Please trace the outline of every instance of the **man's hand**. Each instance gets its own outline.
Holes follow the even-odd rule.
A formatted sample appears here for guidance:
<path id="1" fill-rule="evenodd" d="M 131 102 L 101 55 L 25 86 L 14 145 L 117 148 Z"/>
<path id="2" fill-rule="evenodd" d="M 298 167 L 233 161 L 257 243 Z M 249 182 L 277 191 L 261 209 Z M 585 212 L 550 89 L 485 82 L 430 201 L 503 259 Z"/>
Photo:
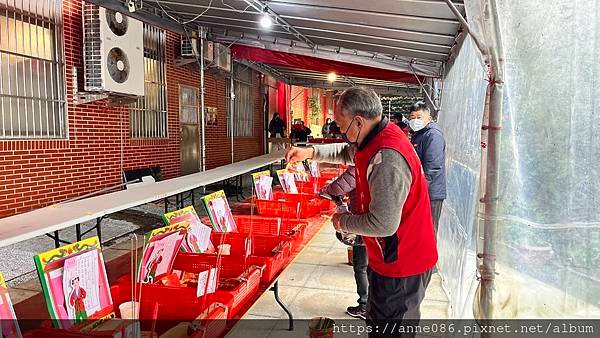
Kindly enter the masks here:
<path id="1" fill-rule="evenodd" d="M 309 148 L 290 147 L 286 152 L 285 158 L 287 163 L 292 163 L 299 162 L 303 161 L 307 159 L 312 159 L 314 155 L 314 148 L 311 147 Z"/>
<path id="2" fill-rule="evenodd" d="M 343 215 L 347 215 L 350 213 L 337 213 L 332 216 L 332 223 L 334 228 L 337 232 L 341 232 L 341 218 Z"/>

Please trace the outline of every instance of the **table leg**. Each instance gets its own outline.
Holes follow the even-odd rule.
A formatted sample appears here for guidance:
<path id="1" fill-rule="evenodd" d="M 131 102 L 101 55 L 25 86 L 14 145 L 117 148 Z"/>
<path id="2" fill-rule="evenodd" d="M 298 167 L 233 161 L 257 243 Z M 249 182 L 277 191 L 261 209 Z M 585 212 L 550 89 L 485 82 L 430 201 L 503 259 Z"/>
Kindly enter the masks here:
<path id="1" fill-rule="evenodd" d="M 81 241 L 82 237 L 81 228 L 81 224 L 76 224 L 76 242 Z"/>
<path id="2" fill-rule="evenodd" d="M 99 238 L 99 242 L 102 244 L 101 224 L 103 218 L 104 217 L 101 217 L 97 218 L 96 226 L 96 230 L 98 238 Z"/>
<path id="3" fill-rule="evenodd" d="M 54 231 L 54 237 L 53 237 L 55 244 L 55 248 L 59 248 L 60 246 L 59 231 Z M 51 235 L 50 237 L 52 238 Z"/>
<path id="4" fill-rule="evenodd" d="M 293 331 L 294 329 L 293 315 L 292 314 L 289 310 L 282 302 L 279 296 L 278 289 L 279 291 L 278 285 L 278 281 L 276 281 L 273 285 L 270 290 L 274 292 L 274 296 L 276 301 L 280 306 L 286 313 L 288 315 L 289 321 L 289 326 L 288 331 Z"/>
<path id="5" fill-rule="evenodd" d="M 240 175 L 239 178 L 239 193 L 243 201 L 245 198 L 243 191 L 243 175 Z"/>

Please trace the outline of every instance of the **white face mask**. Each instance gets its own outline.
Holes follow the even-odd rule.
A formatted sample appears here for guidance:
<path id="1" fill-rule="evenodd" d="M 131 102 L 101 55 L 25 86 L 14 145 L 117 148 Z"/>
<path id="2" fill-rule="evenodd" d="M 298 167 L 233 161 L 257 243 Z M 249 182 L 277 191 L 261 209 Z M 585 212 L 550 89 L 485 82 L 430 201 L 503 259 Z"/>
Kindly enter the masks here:
<path id="1" fill-rule="evenodd" d="M 418 118 L 414 118 L 416 119 L 409 120 L 408 123 L 411 129 L 415 132 L 416 132 L 424 128 L 425 126 L 425 125 L 424 121 Z"/>

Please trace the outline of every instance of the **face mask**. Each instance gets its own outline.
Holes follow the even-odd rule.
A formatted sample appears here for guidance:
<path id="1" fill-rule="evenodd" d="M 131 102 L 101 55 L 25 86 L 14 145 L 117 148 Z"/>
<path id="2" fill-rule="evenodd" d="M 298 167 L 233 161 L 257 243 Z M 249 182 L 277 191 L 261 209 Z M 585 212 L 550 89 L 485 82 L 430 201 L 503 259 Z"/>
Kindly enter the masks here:
<path id="1" fill-rule="evenodd" d="M 358 139 L 360 135 L 360 128 L 356 139 L 354 142 L 350 141 L 347 137 L 347 132 L 355 121 L 355 119 L 354 118 L 344 133 L 342 133 L 342 137 L 343 141 L 347 143 L 356 147 L 358 147 Z"/>
<path id="2" fill-rule="evenodd" d="M 415 132 L 417 132 L 425 127 L 425 125 L 424 121 L 418 118 L 414 118 L 416 119 L 409 120 L 408 123 L 411 129 Z"/>

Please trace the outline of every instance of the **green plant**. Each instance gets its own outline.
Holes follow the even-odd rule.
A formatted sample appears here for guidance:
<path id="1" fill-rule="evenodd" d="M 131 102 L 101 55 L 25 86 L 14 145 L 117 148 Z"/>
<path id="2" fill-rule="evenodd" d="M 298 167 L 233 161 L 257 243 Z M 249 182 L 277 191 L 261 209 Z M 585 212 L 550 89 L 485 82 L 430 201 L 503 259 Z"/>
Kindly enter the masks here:
<path id="1" fill-rule="evenodd" d="M 310 111 L 310 116 L 312 121 L 316 121 L 317 120 L 320 113 L 321 113 L 321 109 L 318 96 L 313 96 L 308 99 L 308 103 L 311 113 Z"/>

